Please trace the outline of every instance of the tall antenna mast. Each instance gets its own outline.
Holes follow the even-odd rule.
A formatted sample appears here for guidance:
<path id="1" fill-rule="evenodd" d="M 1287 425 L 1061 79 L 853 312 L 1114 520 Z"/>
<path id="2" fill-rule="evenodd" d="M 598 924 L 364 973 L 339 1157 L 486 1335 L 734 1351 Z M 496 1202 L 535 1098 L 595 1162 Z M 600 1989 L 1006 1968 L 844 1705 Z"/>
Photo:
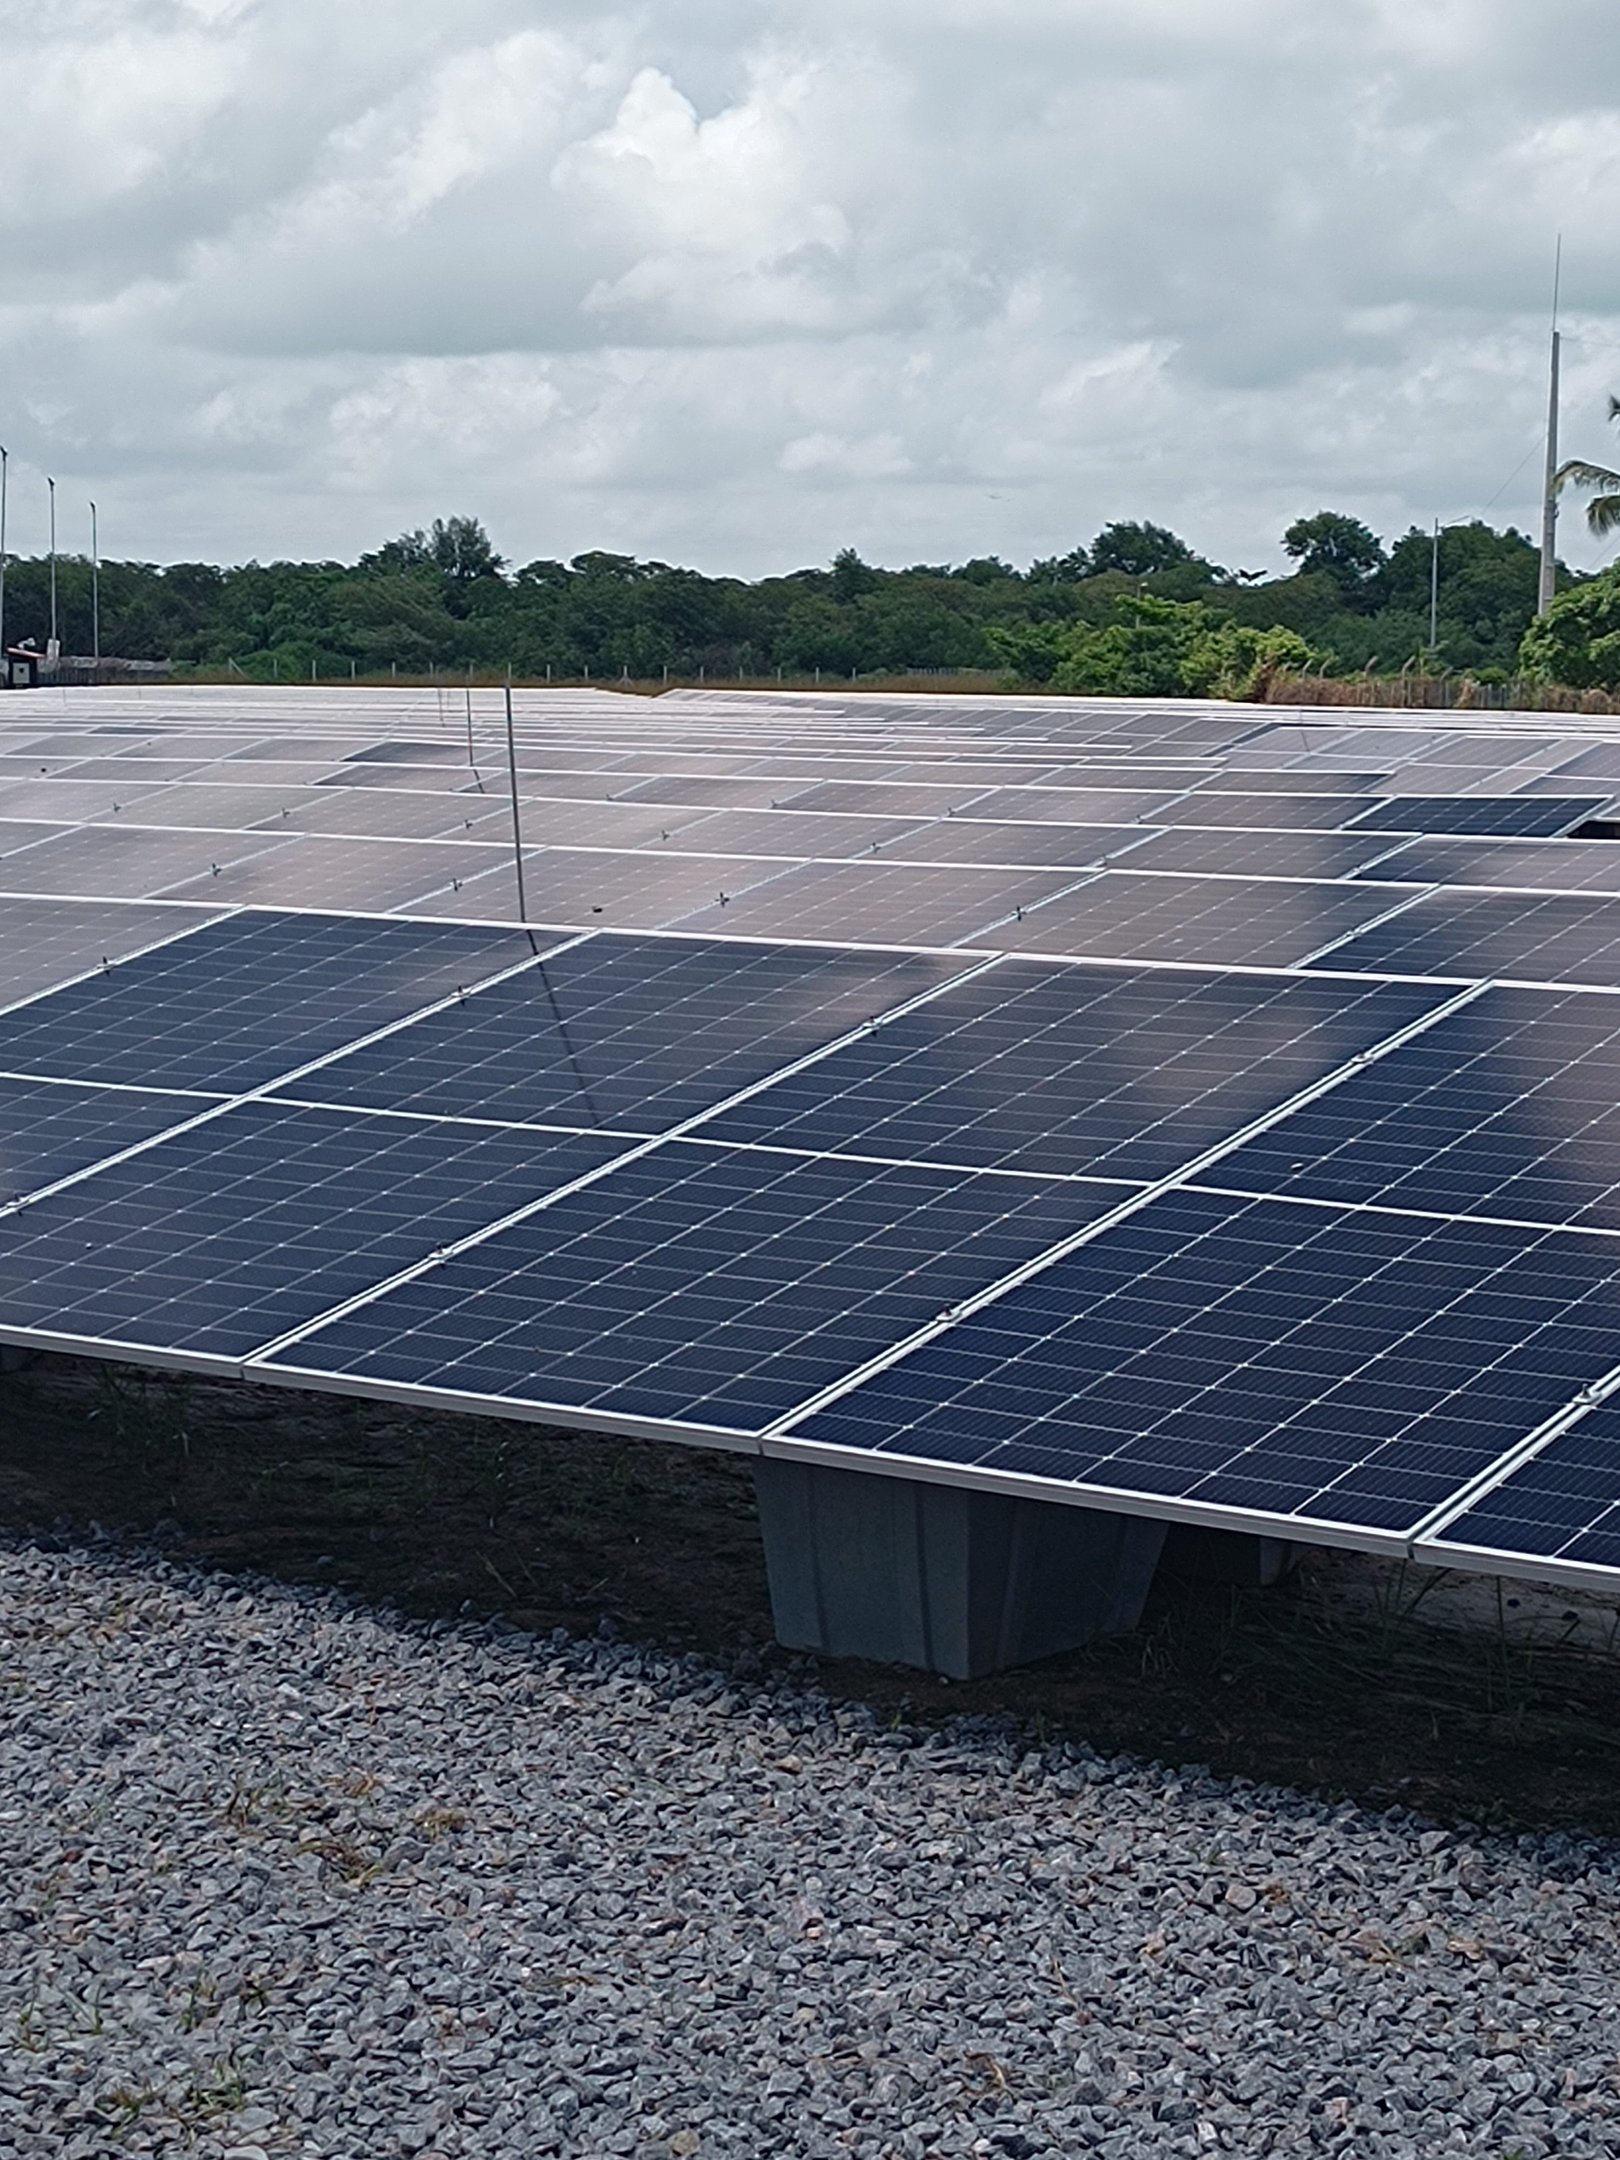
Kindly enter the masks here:
<path id="1" fill-rule="evenodd" d="M 1560 234 L 1556 245 L 1550 356 L 1550 373 L 1544 493 L 1537 613 L 1544 616 L 1552 605 L 1556 587 L 1556 541 L 1558 498 L 1561 334 L 1559 327 L 1562 240 Z"/>

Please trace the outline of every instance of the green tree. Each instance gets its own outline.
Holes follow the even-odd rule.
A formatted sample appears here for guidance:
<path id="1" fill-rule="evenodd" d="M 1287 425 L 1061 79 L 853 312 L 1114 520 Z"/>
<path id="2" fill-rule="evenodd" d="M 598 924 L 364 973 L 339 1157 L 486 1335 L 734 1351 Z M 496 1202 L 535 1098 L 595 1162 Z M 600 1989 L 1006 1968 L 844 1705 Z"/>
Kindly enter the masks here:
<path id="1" fill-rule="evenodd" d="M 1114 571 L 1133 577 L 1147 577 L 1195 564 L 1209 569 L 1185 541 L 1167 528 L 1150 522 L 1116 521 L 1105 526 L 1088 549 L 1091 575 Z"/>
<path id="2" fill-rule="evenodd" d="M 879 574 L 869 565 L 865 563 L 854 548 L 846 547 L 838 552 L 833 561 L 831 581 L 832 596 L 836 601 L 848 603 L 875 589 L 880 581 Z"/>
<path id="3" fill-rule="evenodd" d="M 1620 689 L 1620 571 L 1612 570 L 1558 594 L 1547 614 L 1534 620 L 1524 634 L 1519 654 L 1519 666 L 1526 675 L 1575 688 Z"/>
<path id="4" fill-rule="evenodd" d="M 1327 575 L 1350 604 L 1356 605 L 1370 592 L 1373 581 L 1386 562 L 1385 550 L 1376 535 L 1361 521 L 1345 514 L 1324 510 L 1313 516 L 1299 518 L 1286 530 L 1282 541 L 1283 551 L 1297 562 L 1301 573 Z"/>

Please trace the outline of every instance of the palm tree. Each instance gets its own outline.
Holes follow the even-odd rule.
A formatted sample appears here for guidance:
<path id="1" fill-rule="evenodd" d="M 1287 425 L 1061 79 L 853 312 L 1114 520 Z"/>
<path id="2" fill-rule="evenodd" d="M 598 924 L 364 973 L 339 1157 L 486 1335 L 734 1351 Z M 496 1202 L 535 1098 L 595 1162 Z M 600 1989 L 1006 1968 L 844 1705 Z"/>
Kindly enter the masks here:
<path id="1" fill-rule="evenodd" d="M 1582 460 L 1576 459 L 1565 462 L 1554 475 L 1554 487 L 1560 490 L 1567 483 L 1582 489 L 1602 489 L 1587 506 L 1588 525 L 1594 535 L 1606 537 L 1620 528 L 1620 471 Z M 1612 422 L 1620 417 L 1620 399 L 1611 396 L 1609 400 L 1609 417 Z"/>

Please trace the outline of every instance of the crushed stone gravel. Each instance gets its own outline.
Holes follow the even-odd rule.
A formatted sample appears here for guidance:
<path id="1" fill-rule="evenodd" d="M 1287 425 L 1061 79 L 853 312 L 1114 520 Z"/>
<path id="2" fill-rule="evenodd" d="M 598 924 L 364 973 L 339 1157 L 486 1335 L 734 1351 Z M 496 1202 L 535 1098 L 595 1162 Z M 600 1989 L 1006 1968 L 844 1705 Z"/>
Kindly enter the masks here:
<path id="1" fill-rule="evenodd" d="M 911 1732 L 750 1667 L 476 1624 L 421 1627 L 317 1593 L 193 1573 L 148 1554 L 0 1539 L 0 2152 L 4 2160 L 80 2160 L 182 2152 L 235 2160 L 586 2156 L 928 2160 L 1338 2152 L 1358 2160 L 1583 2160 L 1620 2153 L 1620 1851 L 1574 1838 L 1494 1840 L 1068 1747 L 1048 1748 L 989 1720 Z"/>

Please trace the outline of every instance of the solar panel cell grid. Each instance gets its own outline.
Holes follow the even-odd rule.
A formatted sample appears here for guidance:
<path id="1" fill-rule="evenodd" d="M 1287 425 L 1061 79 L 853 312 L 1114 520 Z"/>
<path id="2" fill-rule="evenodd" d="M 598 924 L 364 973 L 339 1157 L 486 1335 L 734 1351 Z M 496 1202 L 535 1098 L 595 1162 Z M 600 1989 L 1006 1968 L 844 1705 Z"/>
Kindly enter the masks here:
<path id="1" fill-rule="evenodd" d="M 616 1150 L 600 1139 L 327 1113 L 261 1102 L 239 1105 L 0 1219 L 0 1310 L 5 1326 L 188 1353 L 236 1358 L 609 1160 Z"/>
<path id="2" fill-rule="evenodd" d="M 1620 1230 L 1620 1000 L 1591 994 L 1492 990 L 1400 1050 L 1290 1117 L 1220 1165 L 1219 1183 L 1256 1191 Z"/>
<path id="3" fill-rule="evenodd" d="M 1599 897 L 1498 892 L 1476 893 L 1458 889 L 1427 894 L 1388 921 L 1367 929 L 1334 952 L 1324 964 L 1340 969 L 1419 974 L 1468 980 L 1498 978 L 1620 986 L 1620 917 L 1611 901 Z"/>
<path id="4" fill-rule="evenodd" d="M 1620 847 L 1611 842 L 1563 840 L 1544 843 L 1428 837 L 1404 841 L 1359 873 L 1368 879 L 1503 888 L 1533 888 L 1620 893 Z"/>
<path id="5" fill-rule="evenodd" d="M 1367 987 L 1275 977 L 1183 975 L 1008 961 L 980 973 L 724 1114 L 712 1128 L 715 1137 L 908 1159 L 1153 1182 L 1349 1060 L 1435 1009 L 1440 993 L 1397 985 Z"/>
<path id="6" fill-rule="evenodd" d="M 263 914 L 235 915 L 0 1017 L 0 1069 L 20 1074 L 230 1093 L 253 1088 L 532 956 L 529 935 L 438 924 Z M 131 945 L 174 929 L 178 913 L 98 910 L 96 915 L 114 926 L 126 912 L 141 916 L 126 932 Z"/>
<path id="7" fill-rule="evenodd" d="M 1361 798 L 1348 794 L 1242 793 L 1200 788 L 1178 802 L 1169 803 L 1156 817 L 1167 826 L 1247 827 L 1265 831 L 1332 831 L 1354 822 L 1367 805 Z"/>
<path id="8" fill-rule="evenodd" d="M 966 963 L 940 957 L 727 944 L 715 940 L 639 939 L 603 933 L 326 1067 L 302 1087 L 309 1099 L 445 1115 L 664 1131 L 959 973 Z"/>
<path id="9" fill-rule="evenodd" d="M 0 1075 L 0 1207 L 189 1119 L 206 1106 L 204 1098 L 131 1090 L 115 1090 L 41 1081 L 11 1079 Z"/>
<path id="10" fill-rule="evenodd" d="M 239 906 L 304 907 L 384 912 L 417 904 L 428 913 L 436 896 L 451 894 L 463 883 L 500 864 L 506 851 L 494 843 L 435 842 L 286 834 L 275 847 L 201 870 L 187 883 L 178 879 L 166 890 L 171 897 L 193 897 L 200 882 L 214 899 Z"/>
<path id="11" fill-rule="evenodd" d="M 1447 1558 L 1447 1548 L 1461 1561 L 1466 1549 L 1505 1556 L 1529 1556 L 1593 1568 L 1620 1569 L 1620 1413 L 1607 1405 L 1592 1411 L 1441 1532 L 1433 1550 L 1435 1559 Z"/>
<path id="12" fill-rule="evenodd" d="M 1403 1534 L 1455 1494 L 1620 1353 L 1620 1241 L 1475 1223 L 1454 1224 L 1182 1192 L 1168 1195 L 791 1429 L 804 1440 L 1225 1508 L 1258 1509 L 1286 1522 Z"/>
<path id="13" fill-rule="evenodd" d="M 159 940 L 174 937 L 210 922 L 216 912 L 205 908 L 53 899 L 23 896 L 0 896 L 0 1070 L 10 1063 L 3 1045 L 14 1036 L 19 1021 L 2 1010 L 22 998 L 32 998 L 89 970 L 101 968 Z"/>
<path id="14" fill-rule="evenodd" d="M 1397 844 L 1388 835 L 1357 836 L 1340 833 L 1232 830 L 1182 826 L 1173 831 L 1151 832 L 1139 847 L 1132 849 L 1128 868 L 1210 875 L 1336 879 L 1353 875 Z M 1405 881 L 1421 882 L 1421 870 L 1406 871 Z"/>
<path id="15" fill-rule="evenodd" d="M 891 1168 L 675 1143 L 623 1164 L 603 1179 L 290 1346 L 273 1361 L 288 1370 L 343 1374 L 531 1405 L 750 1433 L 1113 1204 L 1123 1189 Z"/>
<path id="16" fill-rule="evenodd" d="M 939 863 L 981 863 L 1020 867 L 1063 867 L 1077 871 L 1095 867 L 1121 851 L 1138 846 L 1153 835 L 1141 826 L 1078 826 L 981 822 L 975 818 L 937 819 L 883 845 L 884 859 Z"/>
<path id="17" fill-rule="evenodd" d="M 1554 836 L 1595 815 L 1604 799 L 1598 794 L 1577 797 L 1523 796 L 1442 797 L 1405 795 L 1387 799 L 1356 821 L 1357 831 L 1472 834 L 1527 838 Z"/>
<path id="18" fill-rule="evenodd" d="M 955 814 L 1002 822 L 1053 821 L 1064 825 L 1152 823 L 1167 804 L 1176 799 L 1176 793 L 1156 786 L 1147 775 L 1136 789 L 1075 788 L 1001 789 L 985 793 L 965 808 L 959 805 Z"/>
<path id="19" fill-rule="evenodd" d="M 1071 882 L 1068 871 L 968 866 L 938 869 L 926 865 L 859 861 L 794 868 L 725 905 L 709 907 L 683 918 L 681 926 L 695 931 L 744 936 L 778 936 L 945 946 L 986 931 L 990 943 L 1000 943 L 1001 931 L 988 929 L 1021 907 L 1031 907 Z"/>
<path id="20" fill-rule="evenodd" d="M 188 879 L 212 877 L 216 867 L 252 858 L 284 844 L 277 835 L 188 830 L 174 831 L 119 824 L 64 829 L 35 848 L 16 873 L 31 893 L 132 899 L 153 898 Z"/>
<path id="21" fill-rule="evenodd" d="M 1009 950 L 1206 962 L 1212 964 L 1292 965 L 1397 903 L 1398 892 L 1337 884 L 1139 874 L 1129 870 L 1127 856 L 1119 868 L 1111 868 L 1067 895 L 995 930 L 994 943 Z"/>

